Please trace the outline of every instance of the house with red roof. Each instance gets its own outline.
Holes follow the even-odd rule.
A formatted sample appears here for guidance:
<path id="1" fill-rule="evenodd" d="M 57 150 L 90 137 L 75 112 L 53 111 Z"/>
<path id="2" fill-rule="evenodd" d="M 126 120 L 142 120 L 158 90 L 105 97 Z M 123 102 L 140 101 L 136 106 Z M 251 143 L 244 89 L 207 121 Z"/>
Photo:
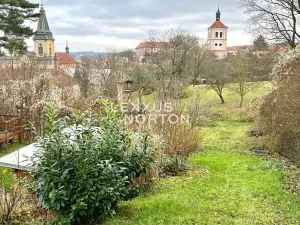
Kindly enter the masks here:
<path id="1" fill-rule="evenodd" d="M 61 71 L 62 71 L 72 77 L 74 77 L 74 75 L 76 71 L 77 66 L 77 62 L 73 57 L 73 56 L 69 54 L 69 50 L 68 41 L 66 44 L 65 53 L 56 53 L 56 68 Z"/>
<path id="2" fill-rule="evenodd" d="M 218 8 L 216 15 L 216 20 L 208 29 L 208 45 L 210 50 L 214 52 L 217 56 L 219 58 L 223 58 L 227 56 L 227 32 L 228 28 L 221 20 L 221 13 L 219 7 Z M 159 51 L 166 48 L 165 47 L 170 43 L 166 42 L 141 42 L 136 48 L 136 61 L 141 63 L 147 54 L 151 54 Z"/>
<path id="3" fill-rule="evenodd" d="M 136 50 L 136 57 L 138 62 L 142 62 L 142 60 L 148 55 L 146 54 L 151 54 L 159 51 L 163 49 L 167 46 L 168 43 L 166 42 L 142 42 L 137 46 L 135 50 Z"/>
<path id="4" fill-rule="evenodd" d="M 243 45 L 241 46 L 237 46 L 227 47 L 227 53 L 231 55 L 236 55 L 240 53 L 247 53 L 253 51 L 254 47 L 253 45 Z"/>
<path id="5" fill-rule="evenodd" d="M 216 14 L 216 20 L 208 29 L 208 41 L 209 47 L 211 51 L 214 51 L 218 58 L 223 58 L 227 56 L 227 34 L 228 28 L 221 20 L 221 13 L 219 7 Z"/>

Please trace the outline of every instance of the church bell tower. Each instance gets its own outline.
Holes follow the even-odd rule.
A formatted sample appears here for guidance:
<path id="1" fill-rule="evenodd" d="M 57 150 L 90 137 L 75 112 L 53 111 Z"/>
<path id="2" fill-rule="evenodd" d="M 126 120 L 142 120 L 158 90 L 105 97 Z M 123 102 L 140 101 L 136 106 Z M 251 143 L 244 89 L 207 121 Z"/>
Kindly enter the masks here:
<path id="1" fill-rule="evenodd" d="M 227 52 L 227 35 L 228 27 L 223 24 L 221 20 L 221 13 L 219 7 L 216 13 L 216 20 L 208 29 L 208 42 L 210 50 L 214 51 L 216 55 L 220 58 L 226 56 Z"/>
<path id="2" fill-rule="evenodd" d="M 37 30 L 33 39 L 34 41 L 34 51 L 36 56 L 39 57 L 45 57 L 54 58 L 55 56 L 55 39 L 54 39 L 51 31 L 50 30 L 47 19 L 44 7 L 41 4 L 40 12 L 40 16 L 39 18 Z"/>

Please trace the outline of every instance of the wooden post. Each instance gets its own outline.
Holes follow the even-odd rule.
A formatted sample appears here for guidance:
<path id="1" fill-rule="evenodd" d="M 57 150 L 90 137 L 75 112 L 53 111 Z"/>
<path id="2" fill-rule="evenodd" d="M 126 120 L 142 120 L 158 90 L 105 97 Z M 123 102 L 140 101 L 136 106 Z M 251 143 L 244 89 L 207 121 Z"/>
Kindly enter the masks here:
<path id="1" fill-rule="evenodd" d="M 23 134 L 23 126 L 22 117 L 19 117 L 18 120 L 18 126 L 19 132 L 18 130 L 19 134 L 18 136 L 19 140 L 19 144 L 23 143 L 22 142 Z"/>
<path id="2" fill-rule="evenodd" d="M 7 150 L 9 142 L 7 134 L 8 130 L 8 123 L 6 120 L 5 123 L 4 130 L 5 128 L 4 135 L 4 146 Z"/>

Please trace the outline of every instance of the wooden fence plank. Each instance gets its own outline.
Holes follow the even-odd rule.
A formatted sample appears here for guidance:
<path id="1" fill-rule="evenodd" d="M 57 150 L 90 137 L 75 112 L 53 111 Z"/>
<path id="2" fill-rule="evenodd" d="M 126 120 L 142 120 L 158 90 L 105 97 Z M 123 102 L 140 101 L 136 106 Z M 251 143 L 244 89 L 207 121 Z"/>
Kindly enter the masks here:
<path id="1" fill-rule="evenodd" d="M 4 143 L 5 148 L 9 147 L 9 143 L 13 138 L 17 138 L 20 144 L 21 142 L 22 144 L 23 134 L 24 136 L 23 123 L 23 118 L 19 116 L 4 115 L 0 115 L 0 143 Z"/>

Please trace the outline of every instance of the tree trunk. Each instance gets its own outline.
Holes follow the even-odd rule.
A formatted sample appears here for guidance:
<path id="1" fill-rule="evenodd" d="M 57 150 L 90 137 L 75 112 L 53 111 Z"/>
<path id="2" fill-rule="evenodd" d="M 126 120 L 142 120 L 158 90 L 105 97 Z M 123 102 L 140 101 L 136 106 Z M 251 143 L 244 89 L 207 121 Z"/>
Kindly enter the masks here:
<path id="1" fill-rule="evenodd" d="M 197 75 L 195 75 L 193 81 L 193 87 L 197 86 L 196 85 L 197 79 Z"/>
<path id="2" fill-rule="evenodd" d="M 139 103 L 139 113 L 142 113 L 143 109 L 142 102 L 142 89 L 139 89 L 138 93 Z"/>
<path id="3" fill-rule="evenodd" d="M 241 95 L 240 104 L 240 108 L 242 108 L 243 107 L 244 97 L 245 96 Z"/>
<path id="4" fill-rule="evenodd" d="M 225 101 L 223 96 L 221 95 L 223 94 L 218 94 L 220 98 L 222 104 L 225 104 Z"/>
<path id="5" fill-rule="evenodd" d="M 293 0 L 292 2 L 292 10 L 291 8 L 292 13 L 293 27 L 292 39 L 292 43 L 291 47 L 292 49 L 296 48 L 296 42 L 297 26 L 297 19 L 295 13 L 295 8 L 294 10 L 295 5 Z"/>

